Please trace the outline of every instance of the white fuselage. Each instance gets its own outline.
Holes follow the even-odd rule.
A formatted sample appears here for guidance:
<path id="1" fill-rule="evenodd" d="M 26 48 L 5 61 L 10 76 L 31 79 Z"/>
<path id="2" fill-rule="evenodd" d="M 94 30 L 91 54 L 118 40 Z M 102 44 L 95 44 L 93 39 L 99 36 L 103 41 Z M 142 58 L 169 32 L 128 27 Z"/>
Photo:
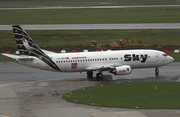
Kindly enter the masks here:
<path id="1" fill-rule="evenodd" d="M 125 65 L 129 65 L 132 69 L 143 68 L 147 68 L 158 67 L 163 66 L 173 61 L 174 60 L 172 57 L 168 56 L 163 52 L 155 50 L 123 50 L 119 51 L 108 51 L 92 52 L 88 52 L 70 53 L 48 54 L 48 55 L 54 62 L 59 68 L 62 72 L 75 72 L 92 71 L 97 70 L 103 67 L 110 66 L 115 68 L 121 66 Z M 21 64 L 26 65 L 28 65 L 27 66 L 41 69 L 48 70 L 56 71 L 56 70 L 52 68 L 42 61 L 37 58 L 33 58 L 35 59 L 26 61 L 22 60 L 17 61 Z"/>

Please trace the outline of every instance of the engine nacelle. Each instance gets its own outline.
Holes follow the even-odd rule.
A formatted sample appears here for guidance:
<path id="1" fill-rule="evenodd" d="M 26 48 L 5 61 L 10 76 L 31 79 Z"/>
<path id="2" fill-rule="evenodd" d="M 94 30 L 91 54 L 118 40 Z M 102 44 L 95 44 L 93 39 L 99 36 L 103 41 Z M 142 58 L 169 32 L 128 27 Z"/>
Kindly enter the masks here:
<path id="1" fill-rule="evenodd" d="M 132 70 L 130 66 L 128 65 L 124 65 L 122 66 L 116 67 L 115 69 L 111 71 L 112 74 L 119 75 L 123 75 L 130 74 Z"/>

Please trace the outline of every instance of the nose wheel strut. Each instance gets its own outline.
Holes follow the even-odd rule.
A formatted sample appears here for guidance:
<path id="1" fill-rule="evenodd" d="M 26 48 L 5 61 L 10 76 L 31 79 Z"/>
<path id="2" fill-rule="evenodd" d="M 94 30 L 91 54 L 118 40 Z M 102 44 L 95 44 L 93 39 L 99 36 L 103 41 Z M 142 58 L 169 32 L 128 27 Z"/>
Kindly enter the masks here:
<path id="1" fill-rule="evenodd" d="M 157 67 L 155 69 L 155 76 L 158 77 L 159 75 L 159 71 Z"/>

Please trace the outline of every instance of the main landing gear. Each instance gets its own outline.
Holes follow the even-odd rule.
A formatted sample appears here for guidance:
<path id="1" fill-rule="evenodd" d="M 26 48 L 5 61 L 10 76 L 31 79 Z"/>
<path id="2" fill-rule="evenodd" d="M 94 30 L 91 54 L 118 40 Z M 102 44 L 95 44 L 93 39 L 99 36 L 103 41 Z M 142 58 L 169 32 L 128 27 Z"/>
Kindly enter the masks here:
<path id="1" fill-rule="evenodd" d="M 98 80 L 102 80 L 103 82 L 103 74 L 100 72 L 96 74 L 97 81 Z M 87 71 L 87 77 L 89 78 L 93 78 L 93 71 Z"/>
<path id="2" fill-rule="evenodd" d="M 96 74 L 96 78 L 99 80 L 102 80 L 103 82 L 103 74 L 101 72 Z"/>
<path id="3" fill-rule="evenodd" d="M 159 71 L 157 67 L 155 69 L 155 76 L 158 77 L 159 75 Z"/>
<path id="4" fill-rule="evenodd" d="M 87 77 L 89 78 L 93 78 L 93 71 L 87 71 Z"/>

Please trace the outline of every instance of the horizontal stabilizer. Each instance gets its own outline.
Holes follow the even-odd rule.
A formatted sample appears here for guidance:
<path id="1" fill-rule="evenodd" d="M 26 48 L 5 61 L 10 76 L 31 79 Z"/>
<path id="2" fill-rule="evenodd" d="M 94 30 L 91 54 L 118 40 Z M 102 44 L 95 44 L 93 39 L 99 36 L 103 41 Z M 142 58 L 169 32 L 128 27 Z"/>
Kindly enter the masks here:
<path id="1" fill-rule="evenodd" d="M 21 56 L 9 54 L 2 53 L 2 55 L 6 56 L 10 58 L 12 58 L 16 60 L 33 60 L 35 58 L 28 56 Z"/>
<path id="2" fill-rule="evenodd" d="M 17 59 L 21 56 L 16 55 L 8 54 L 3 53 L 1 54 L 10 58 Z"/>

